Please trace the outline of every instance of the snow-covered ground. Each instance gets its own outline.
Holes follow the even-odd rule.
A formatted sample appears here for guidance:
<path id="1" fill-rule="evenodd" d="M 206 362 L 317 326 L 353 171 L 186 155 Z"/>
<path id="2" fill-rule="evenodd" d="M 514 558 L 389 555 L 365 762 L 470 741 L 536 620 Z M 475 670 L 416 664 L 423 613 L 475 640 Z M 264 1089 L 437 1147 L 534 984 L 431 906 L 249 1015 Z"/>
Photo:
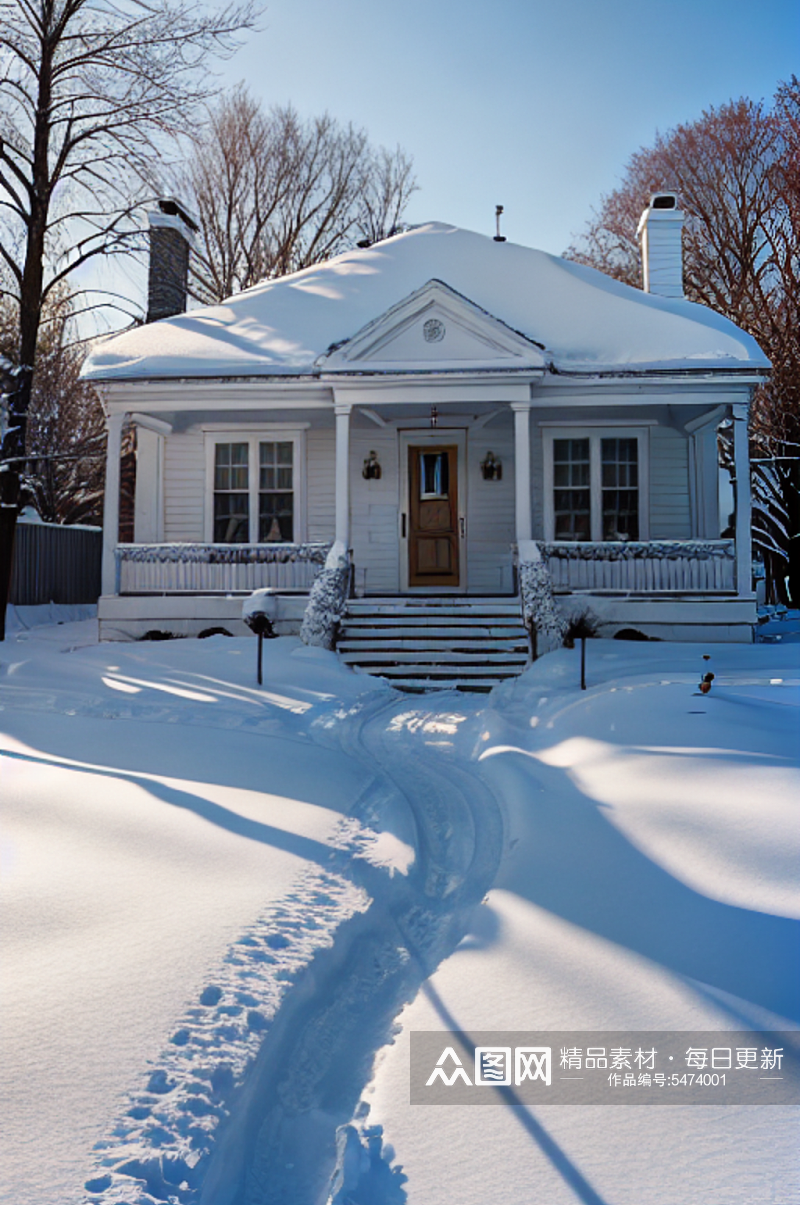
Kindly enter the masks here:
<path id="1" fill-rule="evenodd" d="M 341 667 L 335 656 L 288 639 L 265 643 L 265 688 L 255 685 L 255 641 L 224 638 L 98 646 L 94 620 L 59 611 L 16 615 L 0 655 L 0 772 L 2 776 L 3 1014 L 1 1200 L 23 1205 L 77 1202 L 326 1205 L 569 1202 L 645 1205 L 787 1205 L 800 1199 L 796 1110 L 772 1108 L 429 1108 L 409 1105 L 408 1036 L 412 1030 L 698 1029 L 797 1028 L 798 719 L 800 651 L 797 646 L 693 646 L 589 642 L 587 692 L 578 690 L 577 650 L 554 653 L 490 696 L 401 695 Z M 705 697 L 696 684 L 709 666 L 717 676 Z"/>

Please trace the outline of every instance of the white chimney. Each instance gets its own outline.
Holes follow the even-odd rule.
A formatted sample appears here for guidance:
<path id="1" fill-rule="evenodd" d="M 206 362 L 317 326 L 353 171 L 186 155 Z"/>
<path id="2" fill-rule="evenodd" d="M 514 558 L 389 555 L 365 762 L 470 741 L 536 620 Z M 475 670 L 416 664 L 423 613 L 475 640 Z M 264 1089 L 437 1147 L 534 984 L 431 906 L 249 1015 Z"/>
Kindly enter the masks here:
<path id="1" fill-rule="evenodd" d="M 682 231 L 685 216 L 677 207 L 677 196 L 669 191 L 652 194 L 649 206 L 642 213 L 637 232 L 640 240 L 643 270 L 643 288 L 645 292 L 668 298 L 684 298 L 683 281 Z"/>

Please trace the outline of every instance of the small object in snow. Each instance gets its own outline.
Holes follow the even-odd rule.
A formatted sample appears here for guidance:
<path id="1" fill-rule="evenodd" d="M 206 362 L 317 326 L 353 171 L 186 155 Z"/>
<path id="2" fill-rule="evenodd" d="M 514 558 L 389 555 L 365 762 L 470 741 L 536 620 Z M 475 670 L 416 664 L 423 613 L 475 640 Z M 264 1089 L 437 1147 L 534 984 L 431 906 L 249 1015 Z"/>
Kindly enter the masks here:
<path id="1" fill-rule="evenodd" d="M 263 685 L 263 638 L 272 639 L 277 637 L 269 612 L 274 612 L 274 599 L 270 590 L 260 590 L 253 593 L 245 602 L 242 615 L 243 621 L 258 637 L 257 654 L 257 685 Z"/>
<path id="2" fill-rule="evenodd" d="M 708 672 L 703 677 L 703 678 L 699 684 L 699 689 L 702 694 L 708 694 L 711 688 L 711 684 L 715 676 L 712 672 Z"/>

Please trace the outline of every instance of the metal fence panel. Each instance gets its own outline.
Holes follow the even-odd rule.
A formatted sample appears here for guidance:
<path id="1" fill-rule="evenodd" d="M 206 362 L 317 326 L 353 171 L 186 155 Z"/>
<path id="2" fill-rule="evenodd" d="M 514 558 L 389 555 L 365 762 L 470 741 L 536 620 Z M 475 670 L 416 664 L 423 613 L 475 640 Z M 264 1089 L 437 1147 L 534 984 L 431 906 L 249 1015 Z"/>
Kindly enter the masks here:
<path id="1" fill-rule="evenodd" d="M 16 605 L 39 605 L 51 602 L 65 604 L 95 603 L 101 591 L 102 531 L 98 529 L 42 524 L 18 523 L 15 534 L 13 567 L 9 602 Z"/>

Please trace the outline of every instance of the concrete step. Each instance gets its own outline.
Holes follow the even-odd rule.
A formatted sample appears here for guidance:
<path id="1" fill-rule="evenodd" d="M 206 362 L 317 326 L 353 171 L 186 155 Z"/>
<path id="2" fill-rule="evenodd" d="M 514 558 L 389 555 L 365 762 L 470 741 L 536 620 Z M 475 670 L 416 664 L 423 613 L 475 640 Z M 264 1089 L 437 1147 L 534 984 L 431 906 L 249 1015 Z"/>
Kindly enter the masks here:
<path id="1" fill-rule="evenodd" d="M 516 676 L 526 668 L 529 658 L 529 637 L 522 623 L 518 599 L 506 597 L 471 598 L 447 596 L 441 597 L 368 598 L 349 601 L 337 648 L 342 660 L 360 672 L 382 677 L 398 688 L 409 691 L 449 689 L 486 691 L 507 678 Z"/>
<path id="2" fill-rule="evenodd" d="M 396 650 L 384 651 L 377 647 L 366 650 L 339 652 L 343 660 L 350 664 L 355 664 L 365 667 L 369 665 L 412 665 L 416 664 L 420 666 L 437 665 L 443 668 L 449 666 L 508 665 L 520 665 L 524 668 L 527 662 L 527 653 L 514 651 L 497 651 L 489 645 L 485 650 L 468 652 L 442 649 L 428 650 Z"/>
<path id="3" fill-rule="evenodd" d="M 375 625 L 366 623 L 354 625 L 346 619 L 341 628 L 342 638 L 351 641 L 371 641 L 375 640 L 398 641 L 421 639 L 432 639 L 440 641 L 501 641 L 518 640 L 527 643 L 527 633 L 521 625 L 514 624 L 489 626 L 472 624 L 446 625 L 426 625 L 387 624 Z"/>
<path id="4" fill-rule="evenodd" d="M 482 600 L 477 603 L 452 602 L 431 604 L 420 602 L 409 604 L 403 602 L 396 604 L 381 600 L 350 600 L 348 604 L 348 614 L 354 618 L 386 616 L 391 617 L 401 615 L 405 618 L 437 616 L 468 617 L 498 615 L 520 617 L 520 608 L 518 600 Z"/>
<path id="5" fill-rule="evenodd" d="M 367 654 L 373 649 L 379 649 L 385 652 L 411 652 L 444 651 L 469 654 L 486 652 L 487 649 L 507 653 L 520 653 L 527 655 L 529 646 L 525 635 L 493 640 L 473 639 L 461 635 L 454 639 L 449 635 L 442 638 L 420 639 L 408 638 L 394 634 L 381 640 L 369 638 L 357 639 L 346 638 L 340 639 L 337 645 L 337 651 L 342 654 Z"/>

